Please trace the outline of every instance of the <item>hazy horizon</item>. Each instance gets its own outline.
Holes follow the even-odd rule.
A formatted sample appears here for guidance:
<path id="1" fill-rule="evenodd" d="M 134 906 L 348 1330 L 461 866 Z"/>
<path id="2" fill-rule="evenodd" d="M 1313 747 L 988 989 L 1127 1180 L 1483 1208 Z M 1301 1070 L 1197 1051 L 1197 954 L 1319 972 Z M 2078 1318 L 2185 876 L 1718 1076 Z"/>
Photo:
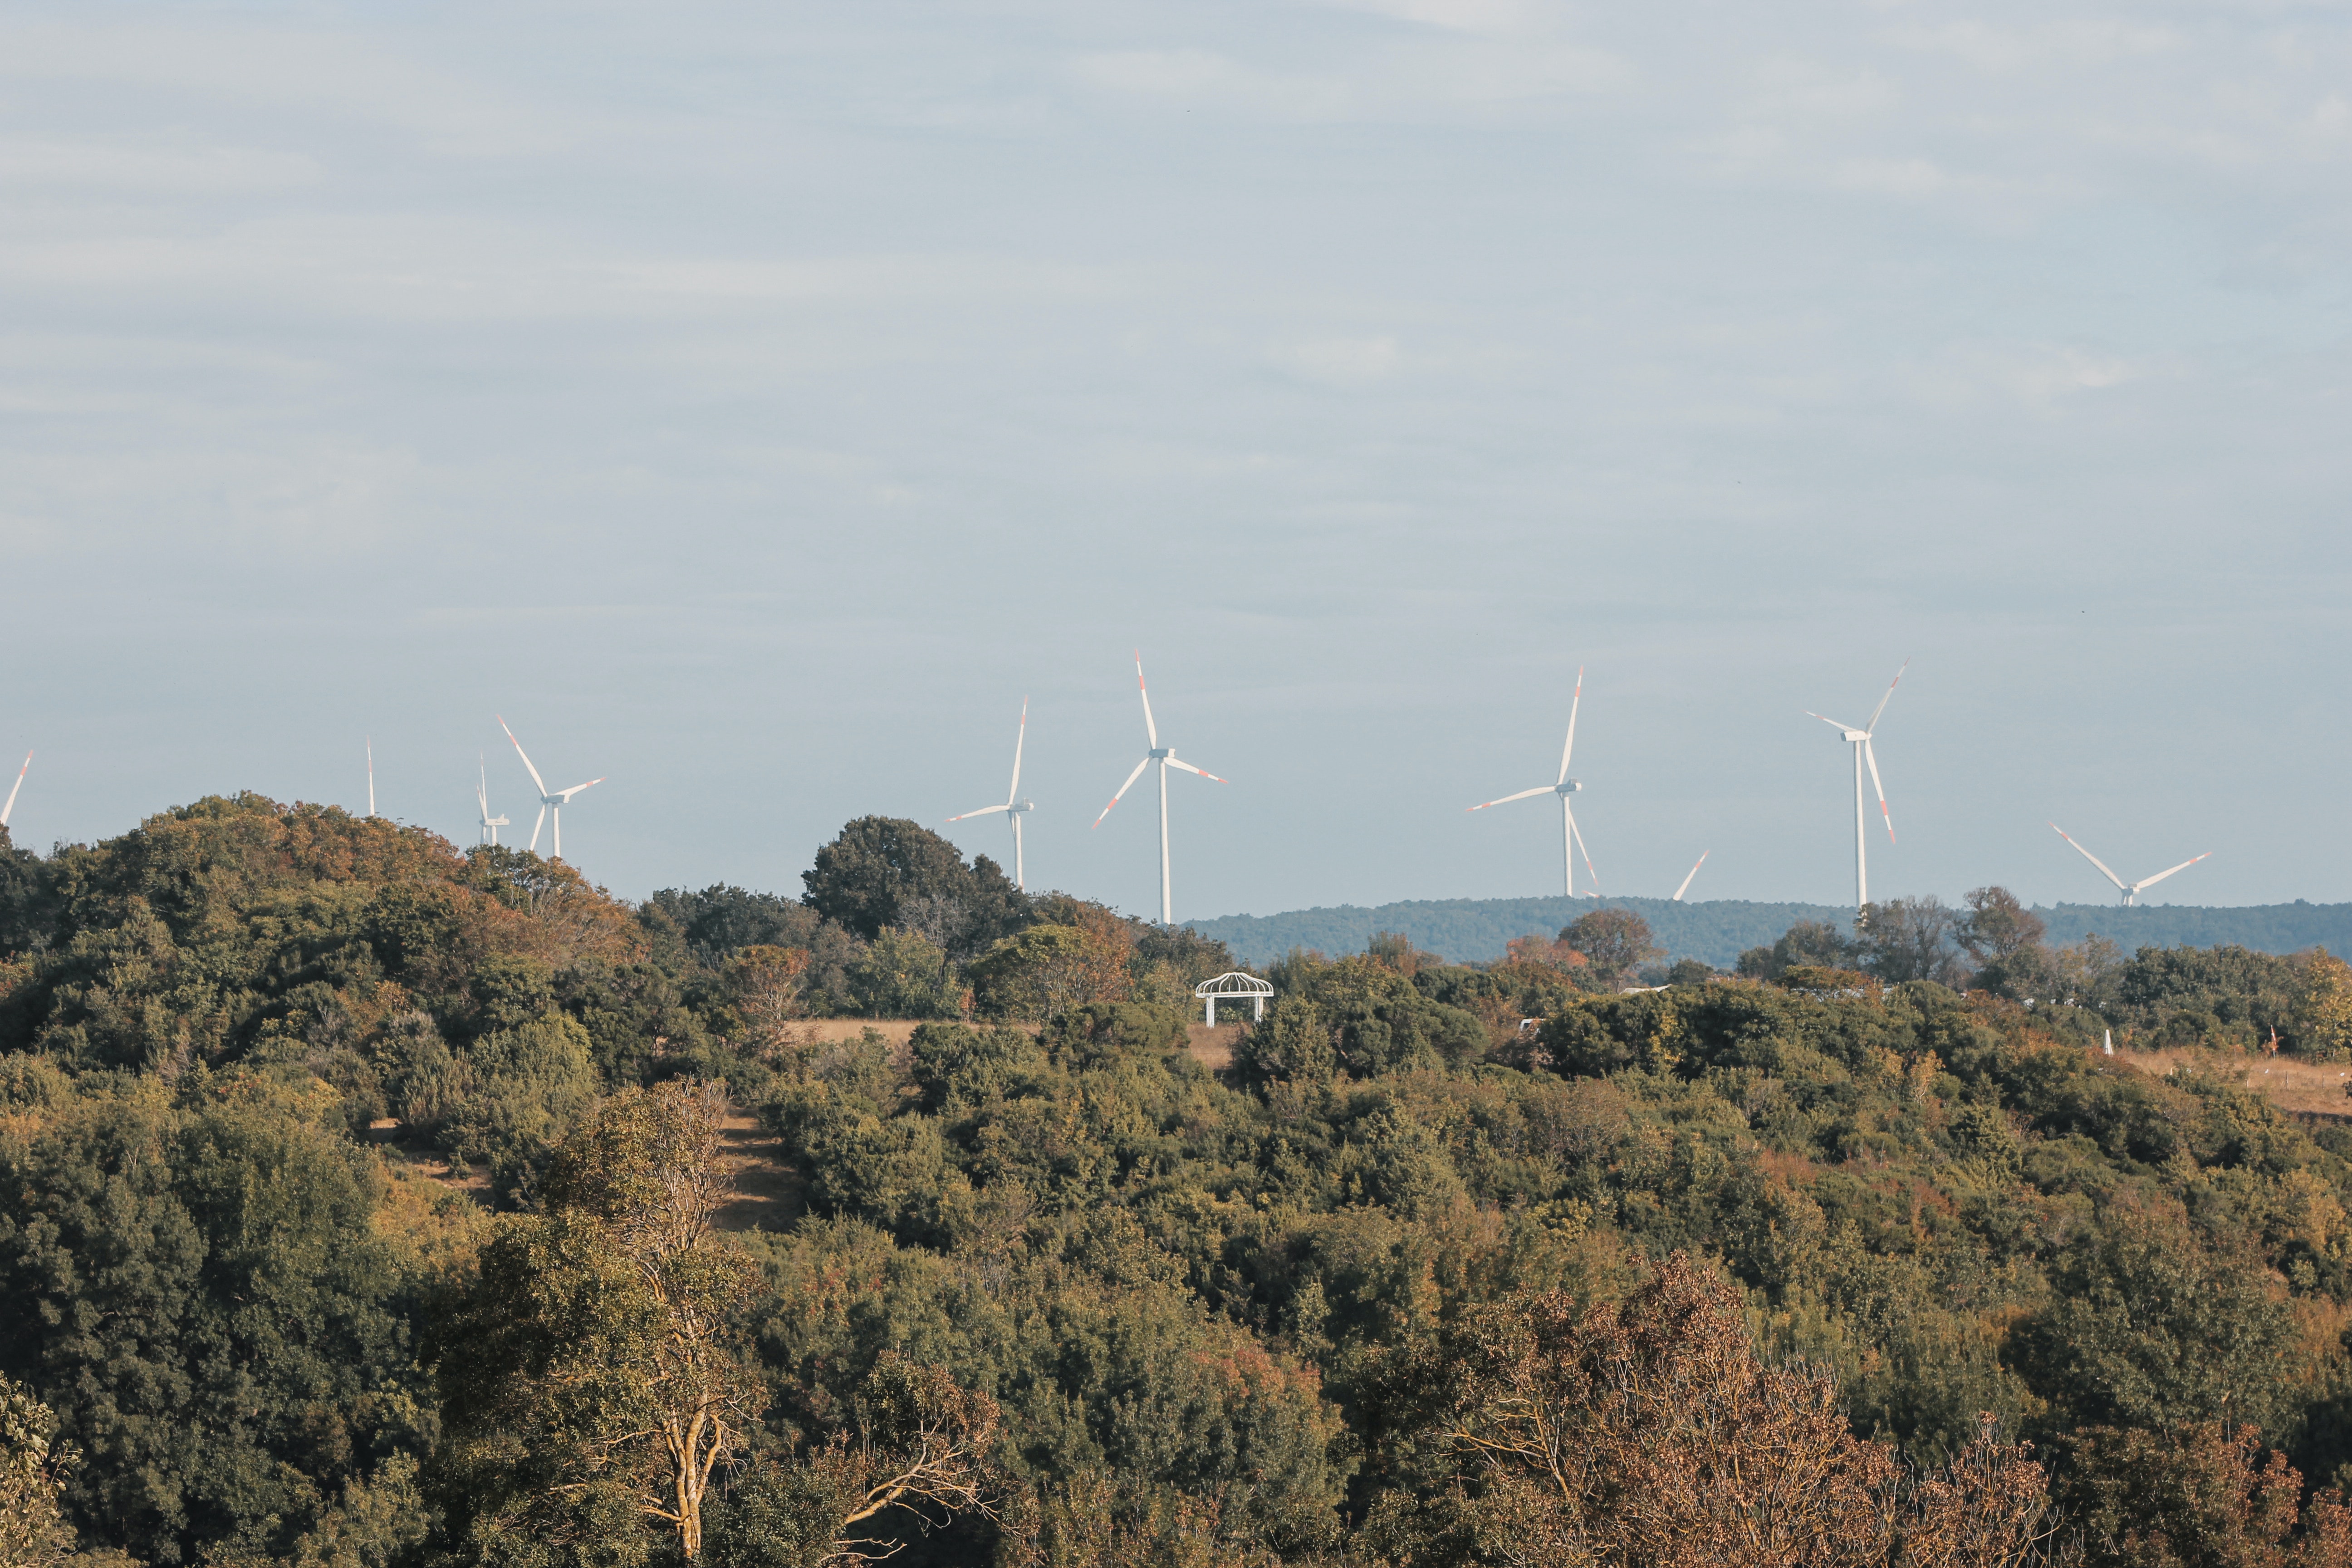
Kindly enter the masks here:
<path id="1" fill-rule="evenodd" d="M 2096 902 L 2106 885 L 2044 825 L 2053 818 L 2128 879 L 2211 850 L 2144 901 L 2219 906 L 2352 900 L 2352 842 L 2333 806 L 2352 756 L 2341 679 L 2352 34 L 2343 12 L 2239 5 L 1696 5 L 1612 13 L 1514 0 L 1091 5 L 716 5 L 659 17 L 617 7 L 16 5 L 0 24 L 0 542 L 13 568 L 4 770 L 37 752 L 13 820 L 19 843 L 90 840 L 214 791 L 364 805 L 368 735 L 383 811 L 471 842 L 476 766 L 527 839 L 530 786 L 492 716 L 503 712 L 551 785 L 606 775 L 564 816 L 571 860 L 621 894 L 724 881 L 793 894 L 814 848 L 857 814 L 944 819 L 1002 798 L 1024 695 L 1030 883 L 1157 910 L 1150 784 L 1087 827 L 1144 747 L 1129 651 L 1140 646 L 1164 741 L 1232 783 L 1171 781 L 1177 918 L 1559 891 L 1559 817 L 1547 800 L 1463 808 L 1552 778 L 1579 667 L 1578 812 L 1605 892 L 1664 896 L 1709 850 L 1688 898 L 1839 902 L 1853 889 L 1849 752 L 1806 709 L 1858 720 L 1911 657 L 1877 741 L 1899 843 L 1871 846 L 1875 895 L 2007 885 L 2032 902 Z M 1009 864 L 993 817 L 947 831 Z"/>

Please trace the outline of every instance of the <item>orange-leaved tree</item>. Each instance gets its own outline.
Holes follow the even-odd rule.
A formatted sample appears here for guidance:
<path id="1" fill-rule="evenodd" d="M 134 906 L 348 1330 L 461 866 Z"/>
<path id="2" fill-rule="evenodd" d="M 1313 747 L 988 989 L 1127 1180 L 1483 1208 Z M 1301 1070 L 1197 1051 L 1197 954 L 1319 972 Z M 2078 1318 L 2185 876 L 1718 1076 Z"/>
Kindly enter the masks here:
<path id="1" fill-rule="evenodd" d="M 1627 1300 L 1583 1309 L 1561 1290 L 1508 1299 L 1469 1313 L 1449 1335 L 1411 1357 L 1397 1385 L 1426 1391 L 1434 1434 L 1454 1458 L 1470 1534 L 1493 1560 L 1561 1567 L 1577 1563 L 1663 1568 L 2010 1568 L 2035 1551 L 2047 1492 L 2042 1471 L 2021 1447 L 1998 1444 L 1989 1429 L 1947 1469 L 1916 1478 L 1890 1447 L 1853 1436 L 1832 1378 L 1801 1363 L 1769 1367 L 1759 1359 L 1734 1291 L 1716 1275 L 1675 1254 Z"/>

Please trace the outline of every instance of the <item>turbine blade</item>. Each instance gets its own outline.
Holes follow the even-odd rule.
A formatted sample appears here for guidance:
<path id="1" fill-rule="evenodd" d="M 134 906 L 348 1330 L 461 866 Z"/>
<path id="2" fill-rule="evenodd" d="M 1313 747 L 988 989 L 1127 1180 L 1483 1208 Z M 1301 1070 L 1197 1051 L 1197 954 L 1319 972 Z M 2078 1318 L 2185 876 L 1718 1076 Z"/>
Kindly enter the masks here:
<path id="1" fill-rule="evenodd" d="M 1170 765 L 1211 780 L 1221 783 L 1228 782 L 1196 766 L 1180 760 L 1171 755 L 1165 759 Z"/>
<path id="2" fill-rule="evenodd" d="M 0 805 L 0 827 L 5 827 L 32 759 L 33 752 L 29 750 L 5 805 Z"/>
<path id="3" fill-rule="evenodd" d="M 2209 857 L 2211 852 L 2207 852 L 2166 870 L 2158 873 L 2134 884 L 2129 890 L 2134 894 L 2180 871 Z"/>
<path id="4" fill-rule="evenodd" d="M 1091 826 L 1097 827 L 1150 763 L 1152 759 L 1148 756 L 1139 762 L 1108 803 Z"/>
<path id="5" fill-rule="evenodd" d="M 1016 749 L 1008 796 L 1007 806 L 1016 803 L 1018 798 L 1018 782 L 1020 774 L 1023 751 L 1025 742 L 1025 729 L 1027 700 L 1024 695 L 1016 740 Z"/>
<path id="6" fill-rule="evenodd" d="M 1146 720 L 1149 744 L 1151 749 L 1158 749 L 1156 728 L 1150 705 L 1139 649 L 1135 656 L 1139 692 Z"/>
<path id="7" fill-rule="evenodd" d="M 1557 794 L 1556 786 L 1538 786 L 1468 807 L 1467 811 L 1473 812 L 1517 800 L 1541 795 Z"/>
<path id="8" fill-rule="evenodd" d="M 1555 784 L 1566 782 L 1571 756 L 1578 711 L 1580 704 L 1580 691 L 1584 670 L 1583 667 L 1580 667 L 1574 694 L 1572 698 L 1571 710 L 1559 776 Z"/>
<path id="9" fill-rule="evenodd" d="M 1889 701 L 1903 675 L 1906 671 L 1910 658 L 1906 658 L 1877 707 L 1873 712 L 1870 721 L 1864 728 L 1866 731 L 1874 732 L 1874 728 Z"/>
<path id="10" fill-rule="evenodd" d="M 1572 808 L 1567 805 L 1568 797 L 1562 796 L 1565 813 L 1570 835 L 1580 854 L 1585 858 L 1589 874 L 1593 885 L 1593 896 L 1599 898 L 1598 878 L 1572 814 Z"/>
<path id="11" fill-rule="evenodd" d="M 2132 891 L 2115 873 L 2086 848 L 2073 839 L 2053 822 L 2049 824 L 2060 836 L 2095 866 L 2120 890 L 2128 893 Z"/>
<path id="12" fill-rule="evenodd" d="M 988 806 L 945 819 L 950 823 L 961 821 L 982 816 L 1010 811 L 1009 805 L 997 805 Z"/>
<path id="13" fill-rule="evenodd" d="M 1849 731 L 1854 728 L 1829 717 L 1811 710 L 1803 710 L 1810 716 L 1820 720 L 1843 731 Z"/>
<path id="14" fill-rule="evenodd" d="M 1874 754 L 1866 732 L 1865 737 L 1861 743 L 1863 752 L 1882 808 L 1882 816 L 1889 835 L 1890 844 L 1895 842 L 1895 833 L 1893 829 L 1884 790 L 1874 761 Z"/>
<path id="15" fill-rule="evenodd" d="M 1680 901 L 1698 872 L 1709 852 L 1702 852 L 1702 854 L 1674 895 L 1672 901 Z"/>
<path id="16" fill-rule="evenodd" d="M 543 797 L 548 793 L 540 775 L 509 727 L 505 725 L 502 716 L 499 716 L 498 721 L 523 761 L 527 770 Z"/>
<path id="17" fill-rule="evenodd" d="M 556 798 L 566 803 L 574 795 L 595 784 L 605 781 L 604 775 L 558 793 Z"/>
<path id="18" fill-rule="evenodd" d="M 529 847 L 530 852 L 535 853 L 537 841 L 547 816 L 548 807 L 543 800 L 539 815 L 534 823 L 534 826 Z"/>

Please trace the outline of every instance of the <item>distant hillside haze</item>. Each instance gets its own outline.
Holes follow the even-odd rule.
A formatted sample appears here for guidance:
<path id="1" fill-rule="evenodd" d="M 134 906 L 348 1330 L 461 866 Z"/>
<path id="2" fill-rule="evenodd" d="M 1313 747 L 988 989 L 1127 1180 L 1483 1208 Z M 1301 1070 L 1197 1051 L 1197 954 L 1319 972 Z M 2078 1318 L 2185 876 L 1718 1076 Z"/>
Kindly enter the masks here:
<path id="1" fill-rule="evenodd" d="M 1640 913 L 1672 958 L 1696 958 L 1717 967 L 1729 967 L 1747 948 L 1769 944 L 1799 921 L 1823 921 L 1844 926 L 1853 918 L 1852 907 L 1738 900 L 1678 902 L 1655 898 L 1550 899 L 1409 900 L 1371 907 L 1346 905 L 1259 916 L 1235 915 L 1189 922 L 1201 935 L 1224 942 L 1244 964 L 1261 967 L 1297 947 L 1334 954 L 1360 952 L 1375 931 L 1402 931 L 1418 947 L 1458 963 L 1487 963 L 1502 958 L 1511 939 L 1531 934 L 1550 935 L 1584 912 L 1608 906 Z M 2047 922 L 2052 944 L 2071 943 L 2092 932 L 2115 941 L 2126 953 L 2143 947 L 2237 945 L 2279 955 L 2320 947 L 2341 957 L 2352 953 L 2352 904 L 2314 904 L 2299 900 L 2290 904 L 2219 908 L 2063 903 L 2035 910 Z"/>

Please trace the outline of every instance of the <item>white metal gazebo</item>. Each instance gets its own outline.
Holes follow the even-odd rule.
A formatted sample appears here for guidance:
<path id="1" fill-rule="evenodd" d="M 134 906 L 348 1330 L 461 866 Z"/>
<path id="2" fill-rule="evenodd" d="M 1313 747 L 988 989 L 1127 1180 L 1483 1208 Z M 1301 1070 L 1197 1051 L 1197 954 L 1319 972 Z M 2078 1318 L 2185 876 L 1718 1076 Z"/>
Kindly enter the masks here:
<path id="1" fill-rule="evenodd" d="M 1213 1026 L 1217 1020 L 1217 1007 L 1220 1001 L 1237 1002 L 1246 997 L 1253 1005 L 1253 1020 L 1263 1019 L 1265 1001 L 1275 993 L 1271 983 L 1251 974 L 1236 971 L 1218 975 L 1197 985 L 1193 994 L 1206 1003 L 1206 1023 Z"/>

